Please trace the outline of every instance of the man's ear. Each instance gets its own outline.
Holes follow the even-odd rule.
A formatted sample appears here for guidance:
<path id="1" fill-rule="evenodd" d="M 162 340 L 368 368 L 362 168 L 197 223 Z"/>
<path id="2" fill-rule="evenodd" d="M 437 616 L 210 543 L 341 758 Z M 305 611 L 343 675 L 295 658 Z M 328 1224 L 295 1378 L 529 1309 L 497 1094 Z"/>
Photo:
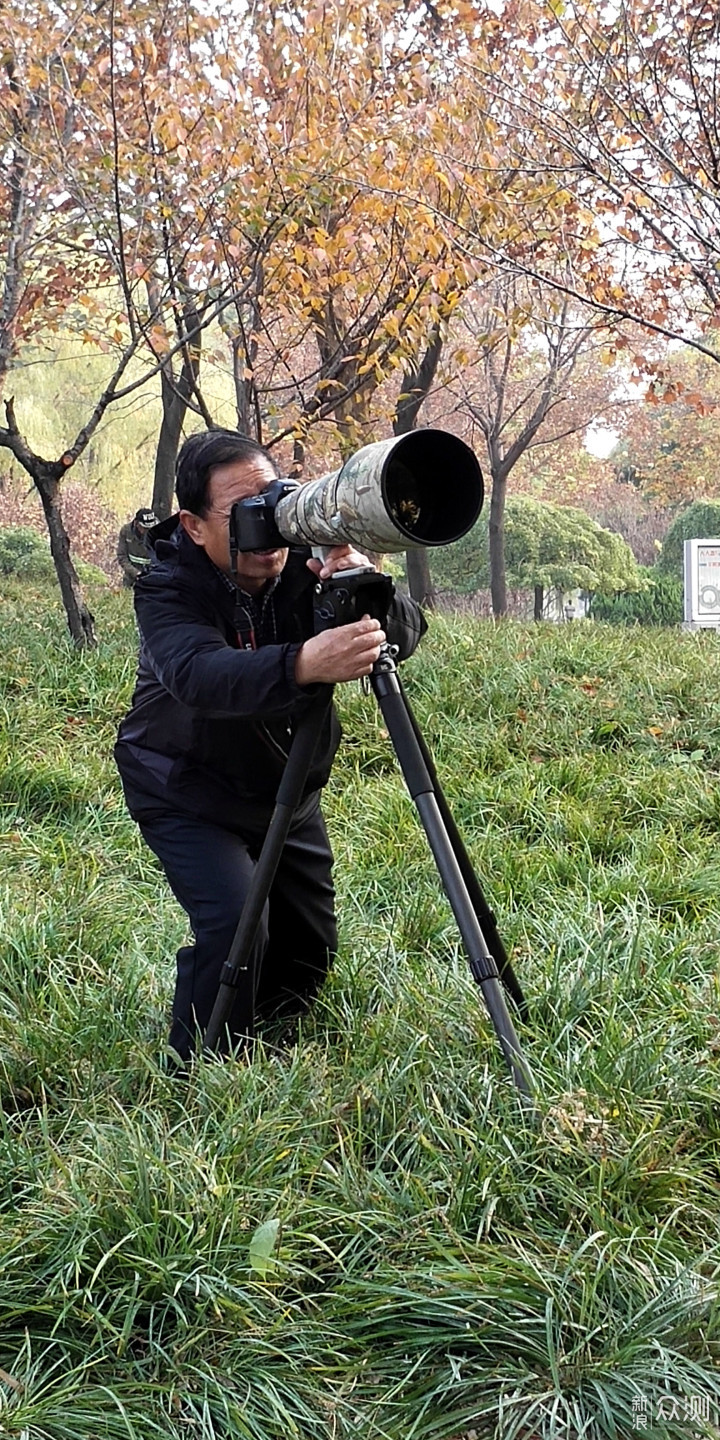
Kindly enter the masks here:
<path id="1" fill-rule="evenodd" d="M 203 529 L 203 522 L 201 517 L 188 510 L 181 509 L 179 512 L 179 518 L 181 526 L 193 541 L 198 545 L 204 548 Z"/>

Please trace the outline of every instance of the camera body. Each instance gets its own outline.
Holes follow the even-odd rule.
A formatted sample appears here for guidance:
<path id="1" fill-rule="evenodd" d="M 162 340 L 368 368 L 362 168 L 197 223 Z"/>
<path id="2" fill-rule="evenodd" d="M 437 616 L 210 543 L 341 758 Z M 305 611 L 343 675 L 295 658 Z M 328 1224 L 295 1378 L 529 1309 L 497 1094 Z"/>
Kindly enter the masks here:
<path id="1" fill-rule="evenodd" d="M 277 527 L 276 510 L 279 502 L 299 488 L 299 482 L 288 479 L 277 479 L 258 495 L 248 497 L 233 504 L 230 515 L 230 545 L 232 553 L 283 548 L 288 542 Z"/>

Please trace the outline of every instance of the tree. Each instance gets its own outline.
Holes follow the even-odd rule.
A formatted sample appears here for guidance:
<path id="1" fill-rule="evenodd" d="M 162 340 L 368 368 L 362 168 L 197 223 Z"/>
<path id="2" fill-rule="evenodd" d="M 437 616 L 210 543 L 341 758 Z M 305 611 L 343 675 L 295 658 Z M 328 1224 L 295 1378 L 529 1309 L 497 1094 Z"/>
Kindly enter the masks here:
<path id="1" fill-rule="evenodd" d="M 638 568 L 629 546 L 621 537 L 600 526 L 578 507 L 555 505 L 518 496 L 513 506 L 512 519 L 507 538 L 507 565 L 517 587 L 535 590 L 535 616 L 540 619 L 543 608 L 543 593 L 547 588 L 561 592 L 578 589 L 590 592 L 610 593 L 637 590 L 640 585 Z"/>
<path id="2" fill-rule="evenodd" d="M 507 576 L 513 588 L 535 591 L 535 617 L 542 617 L 542 593 L 547 589 L 562 591 L 580 589 L 592 592 L 610 593 L 636 590 L 640 584 L 639 571 L 629 546 L 617 535 L 601 527 L 579 508 L 557 505 L 523 496 L 508 496 L 505 530 Z M 490 579 L 489 548 L 489 516 L 484 515 L 471 534 L 438 555 L 435 576 L 442 588 L 467 593 L 486 588 Z"/>
<path id="3" fill-rule="evenodd" d="M 28 0 L 11 14 L 0 12 L 0 43 L 4 57 L 0 93 L 0 140 L 9 188 L 0 239 L 2 245 L 3 297 L 0 319 L 0 383 L 6 382 L 18 343 L 41 325 L 46 331 L 58 323 L 58 314 L 67 309 L 98 313 L 101 307 L 94 298 L 116 277 L 130 298 L 129 272 L 122 244 L 120 273 L 114 272 L 108 215 L 102 213 L 92 233 L 83 201 L 82 168 L 69 169 L 65 161 L 94 130 L 90 120 L 102 80 L 107 41 L 101 9 L 89 12 L 47 8 Z M 121 381 L 144 336 L 129 315 L 129 334 L 120 326 L 116 312 L 107 326 L 107 309 L 118 311 L 116 294 L 111 292 L 102 325 L 112 338 L 101 342 L 116 349 L 107 384 L 82 429 L 54 461 L 37 454 L 19 426 L 12 397 L 5 402 L 6 425 L 0 429 L 0 445 L 10 450 L 31 477 L 40 495 L 70 631 L 77 645 L 94 644 L 93 621 L 83 598 L 60 505 L 60 484 L 88 443 L 109 404 L 121 394 Z M 122 237 L 125 229 L 119 183 L 113 189 L 114 214 Z M 115 112 L 115 159 L 119 155 L 121 125 Z M 99 176 L 106 155 L 94 153 Z M 109 162 L 117 183 L 118 169 Z"/>
<path id="4" fill-rule="evenodd" d="M 68 128 L 69 118 L 54 115 L 51 98 L 60 62 L 62 21 L 46 24 L 41 8 L 30 3 L 21 15 L 0 14 L 0 46 L 3 52 L 0 79 L 0 150 L 3 160 L 0 183 L 5 191 L 0 204 L 0 240 L 2 264 L 2 300 L 0 304 L 0 395 L 4 389 L 20 339 L 30 337 L 40 324 L 51 329 L 59 307 L 73 291 L 67 252 L 57 232 L 58 193 L 53 194 L 52 176 L 47 159 L 52 134 L 58 124 L 61 133 Z M 9 448 L 32 477 L 40 494 L 71 633 L 77 644 L 93 643 L 92 619 L 83 600 L 79 579 L 70 559 L 69 541 L 57 500 L 60 479 L 75 457 L 70 449 L 56 463 L 35 456 L 18 427 L 12 398 L 6 402 L 6 428 L 0 428 L 0 445 Z M 75 284 L 99 279 L 94 258 L 82 255 L 75 269 Z"/>
<path id="5" fill-rule="evenodd" d="M 112 335 L 116 343 L 131 343 L 148 358 L 159 379 L 163 416 L 157 447 L 152 501 L 161 518 L 171 510 L 176 452 L 187 410 L 192 408 L 209 424 L 213 422 L 198 382 L 204 328 L 250 283 L 241 275 L 236 296 L 225 260 L 228 246 L 243 260 L 255 260 L 266 233 L 261 224 L 246 243 L 234 228 L 234 189 L 247 182 L 252 153 L 249 112 L 229 93 L 224 62 L 218 63 L 217 15 L 207 16 L 202 7 L 166 0 L 161 10 L 140 0 L 116 0 L 108 15 L 102 19 L 94 71 L 79 93 L 66 81 L 66 103 L 73 108 L 79 148 L 58 153 L 58 168 L 69 197 L 65 211 L 68 226 L 91 235 L 115 283 L 119 304 Z M 256 186 L 249 184 L 245 217 L 257 219 Z"/>
<path id="6" fill-rule="evenodd" d="M 540 278 L 609 316 L 635 319 L 650 334 L 681 339 L 714 359 L 719 359 L 716 330 L 720 308 L 720 186 L 720 138 L 716 124 L 720 14 L 713 0 L 667 0 L 626 0 L 611 6 L 590 0 L 567 6 L 552 0 L 514 0 L 503 9 L 506 65 L 493 71 L 475 56 L 469 66 L 485 102 L 502 109 L 518 164 L 544 177 L 549 209 L 532 254 L 495 253 L 504 264 Z M 553 191 L 574 206 L 574 225 L 561 225 L 559 207 L 549 200 Z M 573 262 L 571 272 L 558 267 L 565 255 Z"/>
<path id="7" fill-rule="evenodd" d="M 252 12 L 253 53 L 235 84 L 253 96 L 256 146 L 268 174 L 282 180 L 285 211 L 240 303 L 232 301 L 222 309 L 222 325 L 230 344 L 239 424 L 271 447 L 293 441 L 292 474 L 301 474 L 309 445 L 316 456 L 336 444 L 344 458 L 391 420 L 396 434 L 415 422 L 451 318 L 478 269 L 453 252 L 435 217 L 441 201 L 459 214 L 465 202 L 467 164 L 473 162 L 484 133 L 480 126 L 472 136 L 450 83 L 448 39 L 428 7 L 408 5 L 402 28 L 397 26 L 396 8 L 382 0 L 369 4 L 319 7 L 255 5 Z M 408 561 L 411 588 L 432 604 L 428 559 L 415 551 Z M 505 200 L 487 185 L 487 216 L 499 218 Z M 397 376 L 402 375 L 401 399 L 394 413 L 387 397 L 397 394 Z M 245 235 L 252 228 L 237 210 L 237 224 Z"/>
<path id="8" fill-rule="evenodd" d="M 504 534 L 504 516 L 509 476 L 526 452 L 534 447 L 550 445 L 584 430 L 599 414 L 612 412 L 611 389 L 608 376 L 590 375 L 589 357 L 608 344 L 608 328 L 576 314 L 565 297 L 558 301 L 513 277 L 496 281 L 471 293 L 463 306 L 465 333 L 455 347 L 456 375 L 446 383 L 459 411 L 468 415 L 483 437 L 491 483 L 489 523 L 492 602 L 495 615 L 504 615 L 507 605 Z"/>
<path id="9" fill-rule="evenodd" d="M 464 205 L 465 169 L 450 163 L 456 153 L 471 161 L 477 142 L 461 131 L 462 121 L 449 78 L 447 37 L 438 30 L 431 7 L 409 3 L 398 27 L 396 5 L 374 0 L 370 4 L 254 6 L 252 24 L 256 50 L 242 77 L 256 99 L 256 142 L 268 173 L 283 178 L 286 199 L 290 194 L 290 177 L 298 195 L 256 273 L 253 297 L 243 308 L 228 306 L 222 319 L 232 347 L 238 415 L 251 423 L 256 437 L 275 447 L 291 439 L 295 473 L 301 472 L 308 444 L 316 454 L 332 443 L 345 457 L 393 418 L 384 382 L 414 366 L 452 314 L 477 269 L 454 253 L 435 216 L 441 200 L 458 214 Z"/>
<path id="10" fill-rule="evenodd" d="M 94 643 L 93 626 L 72 561 L 60 503 L 60 483 L 88 444 L 107 408 L 156 375 L 161 379 L 164 413 L 156 470 L 156 492 L 161 499 L 172 487 L 172 469 L 183 417 L 190 403 L 210 422 L 197 384 L 201 332 L 227 299 L 228 275 L 218 275 L 217 247 L 203 233 L 211 205 L 220 206 L 209 182 L 229 186 L 245 154 L 238 142 L 216 147 L 228 134 L 231 116 L 211 71 L 214 18 L 171 0 L 160 10 L 135 0 L 89 10 L 42 6 L 26 0 L 10 16 L 0 11 L 5 84 L 0 94 L 0 138 L 10 179 L 3 243 L 4 292 L 0 346 L 8 365 L 19 339 L 39 323 L 51 327 L 62 308 L 87 342 L 92 341 L 108 355 L 108 378 L 79 432 L 55 461 L 38 455 L 22 430 L 10 399 L 0 440 L 32 477 L 41 498 L 71 634 L 78 645 Z M 129 366 L 143 356 L 145 369 L 128 379 Z M 256 233 L 250 246 L 254 256 L 261 240 Z M 194 151 L 185 144 L 192 128 Z"/>
<path id="11" fill-rule="evenodd" d="M 658 506 L 670 512 L 700 496 L 708 497 L 720 491 L 718 456 L 720 449 L 720 371 L 715 363 L 687 347 L 670 351 L 664 362 L 664 389 L 652 388 L 649 402 L 633 405 L 632 420 L 621 420 L 618 426 L 621 437 L 617 448 L 610 458 L 620 482 L 632 486 Z"/>
<path id="12" fill-rule="evenodd" d="M 8 55 L 6 152 L 16 191 L 34 179 L 37 266 L 83 335 L 108 351 L 108 381 L 81 430 L 53 462 L 36 455 L 13 410 L 0 437 L 43 491 L 77 643 L 92 637 L 61 530 L 60 481 L 86 445 L 109 405 L 156 375 L 162 389 L 163 417 L 155 474 L 154 503 L 161 514 L 170 508 L 174 452 L 188 410 L 214 424 L 198 382 L 202 336 L 216 315 L 229 336 L 240 419 L 272 446 L 292 441 L 299 471 L 308 436 L 322 431 L 346 454 L 394 416 L 387 380 L 413 370 L 446 326 L 485 260 L 469 260 L 452 244 L 452 227 L 481 218 L 485 236 L 518 235 L 517 187 L 512 191 L 492 115 L 468 109 L 456 83 L 470 7 L 407 1 L 401 26 L 393 0 L 323 5 L 262 0 L 239 15 L 236 7 L 167 0 L 160 11 L 147 0 L 115 0 L 111 7 L 64 9 L 22 0 L 11 18 L 0 16 L 0 38 Z M 15 249 L 6 248 L 6 275 L 19 274 Z M 145 369 L 127 378 L 141 356 Z"/>

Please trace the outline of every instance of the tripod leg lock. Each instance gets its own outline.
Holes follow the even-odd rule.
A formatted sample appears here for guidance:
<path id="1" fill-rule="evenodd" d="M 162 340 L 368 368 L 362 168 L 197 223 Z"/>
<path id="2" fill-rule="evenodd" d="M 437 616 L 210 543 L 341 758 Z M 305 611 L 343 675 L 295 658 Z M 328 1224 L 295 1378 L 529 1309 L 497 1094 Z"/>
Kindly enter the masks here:
<path id="1" fill-rule="evenodd" d="M 221 972 L 219 984 L 236 988 L 242 983 L 242 979 L 248 972 L 248 965 L 233 965 L 226 962 Z"/>
<path id="2" fill-rule="evenodd" d="M 499 973 L 493 957 L 489 954 L 480 957 L 474 956 L 470 958 L 469 963 L 472 974 L 477 983 L 481 984 L 488 981 L 496 981 L 500 978 Z"/>

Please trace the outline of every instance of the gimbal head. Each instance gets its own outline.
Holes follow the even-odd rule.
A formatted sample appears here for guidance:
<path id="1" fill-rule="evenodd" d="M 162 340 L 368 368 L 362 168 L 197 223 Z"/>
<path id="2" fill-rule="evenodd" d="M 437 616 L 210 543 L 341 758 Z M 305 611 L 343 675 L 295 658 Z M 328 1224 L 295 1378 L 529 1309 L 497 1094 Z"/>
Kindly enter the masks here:
<path id="1" fill-rule="evenodd" d="M 370 568 L 338 571 L 327 579 L 316 583 L 314 599 L 314 620 L 316 633 L 358 620 L 367 615 L 385 625 L 395 586 L 390 576 Z"/>

